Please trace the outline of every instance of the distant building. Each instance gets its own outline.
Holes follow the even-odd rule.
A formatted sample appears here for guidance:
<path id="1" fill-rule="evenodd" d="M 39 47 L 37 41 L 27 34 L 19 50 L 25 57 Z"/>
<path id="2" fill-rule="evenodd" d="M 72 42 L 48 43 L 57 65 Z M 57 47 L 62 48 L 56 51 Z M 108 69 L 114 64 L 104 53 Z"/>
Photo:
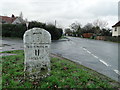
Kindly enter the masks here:
<path id="1" fill-rule="evenodd" d="M 11 17 L 5 16 L 0 16 L 0 23 L 5 24 L 20 24 L 25 23 L 25 20 L 23 20 L 23 17 L 21 13 L 19 17 L 15 17 L 12 13 L 12 16 Z"/>
<path id="2" fill-rule="evenodd" d="M 118 36 L 116 37 L 120 36 L 120 0 L 118 3 L 118 22 L 114 25 L 111 27 L 113 28 L 112 31 L 112 36 Z"/>
<path id="3" fill-rule="evenodd" d="M 21 17 L 17 17 L 12 23 L 13 24 L 20 24 L 25 23 L 25 19 L 24 21 Z"/>
<path id="4" fill-rule="evenodd" d="M 12 24 L 12 22 L 17 18 L 13 17 L 3 16 L 0 16 L 0 23 L 5 24 Z M 13 15 L 12 14 L 12 16 L 13 16 Z"/>
<path id="5" fill-rule="evenodd" d="M 118 22 L 114 25 L 111 27 L 113 28 L 112 31 L 112 36 L 120 36 L 120 21 Z"/>

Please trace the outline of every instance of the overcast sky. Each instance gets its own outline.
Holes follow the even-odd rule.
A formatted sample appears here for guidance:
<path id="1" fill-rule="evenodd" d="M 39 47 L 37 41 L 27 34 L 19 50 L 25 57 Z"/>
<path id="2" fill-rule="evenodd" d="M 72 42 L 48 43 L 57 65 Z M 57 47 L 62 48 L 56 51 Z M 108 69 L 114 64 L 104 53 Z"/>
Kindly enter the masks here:
<path id="1" fill-rule="evenodd" d="M 46 23 L 54 23 L 55 19 L 57 22 L 57 26 L 60 27 L 65 28 L 69 26 L 72 23 L 76 21 L 82 24 L 82 26 L 83 26 L 88 23 L 92 23 L 94 20 L 99 19 L 107 21 L 109 24 L 109 28 L 118 21 L 118 1 L 120 0 L 3 0 L 1 1 L 0 2 L 0 8 L 1 6 L 2 10 L 0 10 L 0 15 L 4 15 L 11 16 L 13 13 L 15 16 L 19 16 L 19 15 L 22 10 L 23 16 L 23 17 L 28 19 L 29 21 L 34 20 L 35 20 Z"/>

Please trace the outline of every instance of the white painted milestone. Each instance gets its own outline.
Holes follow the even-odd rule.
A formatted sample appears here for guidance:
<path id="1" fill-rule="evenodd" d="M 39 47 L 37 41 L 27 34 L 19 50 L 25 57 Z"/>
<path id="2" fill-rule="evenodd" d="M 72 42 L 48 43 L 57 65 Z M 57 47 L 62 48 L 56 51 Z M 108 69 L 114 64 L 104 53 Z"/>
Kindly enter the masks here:
<path id="1" fill-rule="evenodd" d="M 48 76 L 50 72 L 50 60 L 49 56 L 50 50 L 51 36 L 49 32 L 43 29 L 39 28 L 32 28 L 34 29 L 27 30 L 24 35 L 24 46 L 25 60 L 24 62 L 25 66 L 24 71 L 25 69 L 25 77 L 27 77 L 34 80 L 37 79 L 38 79 Z"/>

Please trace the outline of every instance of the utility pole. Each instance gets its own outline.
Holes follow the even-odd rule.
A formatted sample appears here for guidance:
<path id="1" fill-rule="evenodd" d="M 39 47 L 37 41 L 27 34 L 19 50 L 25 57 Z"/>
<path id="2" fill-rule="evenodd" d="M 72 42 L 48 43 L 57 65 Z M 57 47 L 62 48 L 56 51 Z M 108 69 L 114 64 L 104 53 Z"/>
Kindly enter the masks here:
<path id="1" fill-rule="evenodd" d="M 120 21 L 120 0 L 118 3 L 118 21 Z"/>
<path id="2" fill-rule="evenodd" d="M 55 28 L 56 26 L 56 19 L 55 21 Z"/>
<path id="3" fill-rule="evenodd" d="M 26 17 L 25 21 L 27 29 L 28 30 L 29 23 Z"/>

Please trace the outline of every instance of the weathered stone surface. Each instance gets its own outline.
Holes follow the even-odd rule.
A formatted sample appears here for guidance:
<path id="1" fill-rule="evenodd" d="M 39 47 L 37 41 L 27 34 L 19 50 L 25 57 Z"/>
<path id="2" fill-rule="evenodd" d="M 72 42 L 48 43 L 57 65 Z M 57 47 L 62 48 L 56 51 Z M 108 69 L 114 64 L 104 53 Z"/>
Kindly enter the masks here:
<path id="1" fill-rule="evenodd" d="M 24 62 L 25 66 L 24 71 L 25 69 L 25 76 L 27 76 L 29 78 L 34 80 L 35 79 L 39 79 L 47 76 L 48 74 L 49 76 L 50 70 L 50 60 L 49 56 L 50 50 L 51 36 L 48 31 L 45 30 L 40 28 L 32 28 L 34 29 L 27 30 L 24 35 L 24 46 L 25 60 Z"/>

